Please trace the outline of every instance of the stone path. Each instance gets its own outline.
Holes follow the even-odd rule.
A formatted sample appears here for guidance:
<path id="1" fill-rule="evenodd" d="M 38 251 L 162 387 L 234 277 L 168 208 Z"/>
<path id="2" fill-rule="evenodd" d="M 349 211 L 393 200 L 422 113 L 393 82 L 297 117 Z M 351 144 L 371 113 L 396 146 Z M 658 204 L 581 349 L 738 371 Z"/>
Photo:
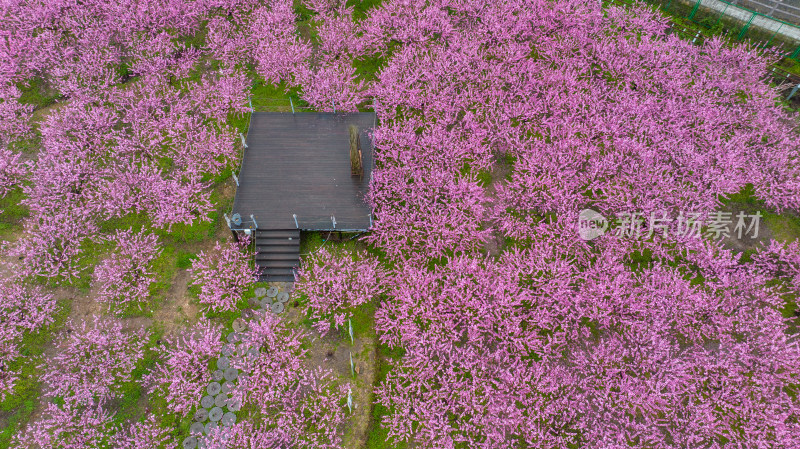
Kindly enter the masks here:
<path id="1" fill-rule="evenodd" d="M 223 347 L 222 352 L 216 363 L 216 369 L 212 375 L 213 380 L 206 388 L 206 395 L 199 399 L 200 405 L 194 416 L 194 421 L 190 428 L 190 435 L 183 440 L 181 447 L 185 449 L 205 448 L 207 435 L 220 426 L 229 427 L 237 421 L 236 413 L 240 410 L 242 404 L 231 395 L 239 380 L 247 377 L 251 365 L 258 357 L 261 348 L 249 347 L 241 341 L 249 330 L 248 321 L 264 313 L 283 313 L 290 298 L 289 292 L 276 287 L 256 288 L 254 297 L 248 299 L 248 305 L 256 310 L 244 309 L 241 318 L 237 318 L 232 324 L 232 331 L 225 337 L 228 343 Z M 245 367 L 241 371 L 233 367 L 233 365 Z"/>

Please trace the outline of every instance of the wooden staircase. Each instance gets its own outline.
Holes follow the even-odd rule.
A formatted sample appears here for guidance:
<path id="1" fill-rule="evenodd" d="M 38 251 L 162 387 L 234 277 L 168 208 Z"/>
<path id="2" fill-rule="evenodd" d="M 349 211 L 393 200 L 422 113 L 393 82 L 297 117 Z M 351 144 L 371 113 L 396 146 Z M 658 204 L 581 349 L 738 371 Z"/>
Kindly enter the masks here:
<path id="1" fill-rule="evenodd" d="M 256 230 L 255 240 L 256 250 L 255 262 L 260 271 L 260 282 L 295 282 L 294 269 L 299 266 L 300 258 L 300 231 L 296 229 L 289 229 L 285 230 Z"/>

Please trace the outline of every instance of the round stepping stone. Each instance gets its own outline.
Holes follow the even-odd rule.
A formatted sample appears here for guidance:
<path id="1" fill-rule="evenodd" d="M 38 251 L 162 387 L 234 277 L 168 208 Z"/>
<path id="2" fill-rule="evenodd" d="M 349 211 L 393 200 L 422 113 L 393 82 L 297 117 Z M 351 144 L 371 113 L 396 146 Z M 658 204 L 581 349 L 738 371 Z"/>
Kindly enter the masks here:
<path id="1" fill-rule="evenodd" d="M 234 331 L 235 332 L 230 332 L 227 336 L 227 341 L 231 343 L 235 343 L 239 341 L 240 339 L 240 337 L 238 333 Z"/>
<path id="2" fill-rule="evenodd" d="M 274 302 L 272 298 L 266 297 L 262 299 L 260 303 L 260 307 L 265 310 L 269 308 L 270 305 Z"/>
<path id="3" fill-rule="evenodd" d="M 278 288 L 274 286 L 269 288 L 266 294 L 266 296 L 271 298 L 276 296 L 278 293 Z"/>
<path id="4" fill-rule="evenodd" d="M 221 385 L 217 382 L 211 382 L 208 386 L 206 390 L 209 395 L 216 396 L 221 390 Z"/>
<path id="5" fill-rule="evenodd" d="M 272 312 L 278 314 L 282 313 L 284 310 L 284 304 L 280 302 L 274 302 L 270 307 Z"/>
<path id="6" fill-rule="evenodd" d="M 262 287 L 260 287 L 255 289 L 255 295 L 260 298 L 261 297 L 265 296 L 267 293 L 267 292 L 266 288 Z"/>
<path id="7" fill-rule="evenodd" d="M 209 435 L 212 431 L 218 427 L 218 423 L 214 421 L 209 421 L 205 426 L 205 431 L 206 435 Z"/>
<path id="8" fill-rule="evenodd" d="M 194 416 L 195 421 L 201 422 L 205 421 L 208 417 L 208 411 L 204 408 L 197 410 Z"/>
<path id="9" fill-rule="evenodd" d="M 226 406 L 228 400 L 228 396 L 223 393 L 221 393 L 215 397 L 214 401 L 214 405 L 221 408 Z"/>
<path id="10" fill-rule="evenodd" d="M 224 373 L 225 379 L 229 381 L 230 382 L 234 381 L 238 376 L 238 370 L 234 368 L 227 368 Z"/>
<path id="11" fill-rule="evenodd" d="M 193 436 L 192 436 L 185 438 L 181 446 L 185 449 L 194 449 L 197 445 L 197 438 Z"/>
<path id="12" fill-rule="evenodd" d="M 243 343 L 237 346 L 236 347 L 236 355 L 241 356 L 247 354 L 247 345 Z"/>
<path id="13" fill-rule="evenodd" d="M 230 357 L 234 352 L 235 346 L 231 344 L 228 344 L 224 345 L 221 352 L 223 356 Z"/>
<path id="14" fill-rule="evenodd" d="M 231 392 L 232 388 L 232 384 L 228 382 L 227 382 L 222 385 L 222 388 L 221 392 L 227 395 L 229 395 Z"/>
<path id="15" fill-rule="evenodd" d="M 284 303 L 288 302 L 289 298 L 289 294 L 286 292 L 282 292 L 277 295 L 277 300 L 282 303 Z"/>
<path id="16" fill-rule="evenodd" d="M 209 419 L 214 422 L 215 422 L 219 421 L 222 417 L 224 413 L 221 407 L 214 407 L 209 413 Z"/>
<path id="17" fill-rule="evenodd" d="M 223 417 L 221 421 L 224 426 L 230 426 L 236 422 L 236 415 L 232 412 L 226 412 Z"/>
<path id="18" fill-rule="evenodd" d="M 222 380 L 223 378 L 223 373 L 222 369 L 216 369 L 212 374 L 212 376 L 213 380 L 218 382 Z"/>
<path id="19" fill-rule="evenodd" d="M 241 405 L 240 401 L 235 398 L 230 398 L 227 405 L 228 410 L 232 412 L 239 411 L 241 407 Z"/>
<path id="20" fill-rule="evenodd" d="M 260 298 L 255 297 L 252 297 L 248 298 L 248 305 L 251 307 L 255 307 L 253 308 L 259 307 L 260 303 Z"/>
<path id="21" fill-rule="evenodd" d="M 199 422 L 194 422 L 190 427 L 190 434 L 193 435 L 200 435 L 202 434 L 204 430 L 204 426 L 203 424 Z"/>
<path id="22" fill-rule="evenodd" d="M 247 330 L 247 325 L 245 321 L 240 318 L 236 318 L 233 323 L 233 327 L 234 331 L 239 332 L 243 332 L 246 328 Z"/>
<path id="23" fill-rule="evenodd" d="M 252 310 L 248 309 L 244 309 L 242 312 L 242 318 L 248 320 L 253 318 L 254 317 L 254 313 Z M 253 307 L 260 307 L 260 302 L 259 302 Z"/>
<path id="24" fill-rule="evenodd" d="M 205 395 L 201 400 L 201 406 L 205 409 L 210 409 L 214 404 L 214 396 L 209 395 Z"/>
<path id="25" fill-rule="evenodd" d="M 224 356 L 220 357 L 217 362 L 217 368 L 221 370 L 227 369 L 230 365 L 230 362 L 228 357 Z"/>

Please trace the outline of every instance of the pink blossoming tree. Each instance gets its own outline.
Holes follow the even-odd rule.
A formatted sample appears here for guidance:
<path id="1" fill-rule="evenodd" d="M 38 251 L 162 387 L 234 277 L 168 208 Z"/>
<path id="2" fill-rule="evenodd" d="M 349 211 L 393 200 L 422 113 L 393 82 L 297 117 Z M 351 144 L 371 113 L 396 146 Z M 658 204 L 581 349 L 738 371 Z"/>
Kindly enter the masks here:
<path id="1" fill-rule="evenodd" d="M 129 304 L 137 304 L 141 310 L 141 303 L 145 303 L 150 294 L 149 287 L 155 280 L 156 273 L 152 272 L 151 265 L 160 253 L 157 236 L 151 234 L 135 233 L 129 231 L 119 230 L 109 239 L 115 244 L 115 249 L 111 256 L 96 266 L 94 273 L 94 282 L 98 289 L 98 301 L 108 303 L 110 307 L 118 312 L 123 311 Z"/>
<path id="2" fill-rule="evenodd" d="M 145 375 L 144 382 L 147 387 L 149 394 L 160 394 L 165 398 L 171 411 L 185 416 L 191 409 L 197 405 L 207 384 L 211 381 L 211 373 L 209 369 L 209 363 L 212 358 L 218 357 L 223 345 L 221 327 L 203 319 L 192 328 L 183 334 L 175 337 L 165 339 L 164 347 L 155 348 L 163 358 L 149 374 Z"/>
<path id="3" fill-rule="evenodd" d="M 0 147 L 0 197 L 5 196 L 10 191 L 20 186 L 23 179 L 27 172 L 27 167 L 20 159 L 20 154 Z"/>
<path id="4" fill-rule="evenodd" d="M 102 447 L 108 444 L 108 436 L 112 429 L 112 414 L 105 410 L 101 405 L 89 406 L 82 406 L 68 402 L 61 406 L 51 403 L 47 403 L 43 417 L 29 425 L 25 432 L 15 437 L 14 441 L 15 447 L 45 449 L 83 449 L 93 447 Z"/>
<path id="5" fill-rule="evenodd" d="M 191 269 L 192 279 L 191 284 L 200 288 L 199 299 L 201 304 L 207 304 L 212 311 L 232 310 L 241 298 L 247 288 L 255 282 L 255 270 L 249 265 L 253 255 L 248 251 L 249 241 L 245 240 L 239 243 L 216 243 L 213 251 L 201 252 L 193 262 Z"/>
<path id="6" fill-rule="evenodd" d="M 275 314 L 265 313 L 255 320 L 251 320 L 249 332 L 244 335 L 243 344 L 259 351 L 257 357 L 250 359 L 236 360 L 234 366 L 249 372 L 248 377 L 240 379 L 234 397 L 260 410 L 261 421 L 256 423 L 260 436 L 267 440 L 306 448 L 341 448 L 340 427 L 345 421 L 343 402 L 347 391 L 346 385 L 336 381 L 328 370 L 309 368 L 306 364 L 306 350 L 302 345 L 308 336 L 304 331 L 293 328 Z M 239 433 L 241 443 L 245 448 L 247 439 Z"/>
<path id="7" fill-rule="evenodd" d="M 22 278 L 13 276 L 7 279 L 0 279 L 0 318 L 3 324 L 0 334 L 0 400 L 5 399 L 8 394 L 12 393 L 18 376 L 12 369 L 11 364 L 15 363 L 20 357 L 20 342 L 25 334 L 39 331 L 44 327 L 53 323 L 53 317 L 57 309 L 57 304 L 53 295 L 46 292 L 40 287 L 26 283 Z"/>
<path id="8" fill-rule="evenodd" d="M 306 296 L 311 317 L 316 320 L 315 326 L 319 332 L 326 333 L 332 325 L 341 327 L 358 306 L 379 298 L 386 290 L 386 275 L 376 260 L 367 254 L 357 254 L 339 253 L 323 248 L 306 259 L 300 272 L 300 281 L 297 286 L 297 292 Z"/>
<path id="9" fill-rule="evenodd" d="M 121 383 L 131 381 L 131 373 L 139 360 L 143 357 L 148 334 L 145 330 L 124 330 L 121 322 L 110 318 L 99 318 L 95 317 L 92 322 L 68 322 L 56 345 L 58 351 L 45 365 L 45 372 L 42 378 L 48 396 L 59 396 L 67 402 L 79 405 L 94 406 L 117 396 L 115 387 Z"/>
<path id="10" fill-rule="evenodd" d="M 150 449 L 164 447 L 172 442 L 173 438 L 170 434 L 170 429 L 162 427 L 158 424 L 159 418 L 155 415 L 150 414 L 144 421 L 134 423 L 126 427 L 119 429 L 115 436 L 116 438 L 116 445 L 121 449 Z"/>

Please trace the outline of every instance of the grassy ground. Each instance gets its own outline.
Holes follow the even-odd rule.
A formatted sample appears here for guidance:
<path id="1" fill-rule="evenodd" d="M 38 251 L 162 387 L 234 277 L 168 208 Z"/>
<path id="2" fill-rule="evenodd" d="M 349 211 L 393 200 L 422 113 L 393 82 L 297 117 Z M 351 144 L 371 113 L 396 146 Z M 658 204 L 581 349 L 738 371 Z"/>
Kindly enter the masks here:
<path id="1" fill-rule="evenodd" d="M 763 201 L 755 197 L 752 186 L 748 186 L 739 193 L 731 196 L 724 201 L 723 211 L 744 211 L 749 214 L 759 213 L 763 215 L 760 226 L 758 239 L 751 239 L 740 241 L 727 240 L 726 245 L 742 253 L 742 262 L 747 263 L 758 248 L 768 244 L 772 240 L 783 242 L 790 242 L 800 239 L 800 216 L 795 212 L 788 211 L 781 213 L 772 210 L 765 205 Z M 786 305 L 780 310 L 785 318 L 796 318 L 795 311 L 798 307 L 798 298 L 788 292 L 782 296 Z M 800 329 L 800 321 L 795 319 L 790 322 L 790 332 L 795 333 Z M 776 281 L 776 285 L 781 282 Z"/>
<path id="2" fill-rule="evenodd" d="M 6 397 L 4 401 L 0 402 L 0 448 L 10 448 L 12 437 L 23 428 L 33 413 L 40 399 L 41 387 L 39 379 L 41 372 L 39 365 L 44 361 L 45 351 L 49 346 L 54 335 L 64 324 L 70 311 L 70 301 L 59 301 L 59 310 L 55 317 L 54 323 L 36 333 L 27 333 L 20 343 L 21 357 L 10 364 L 9 370 L 19 372 L 19 379 L 12 394 Z"/>
<path id="3" fill-rule="evenodd" d="M 130 309 L 124 315 L 125 319 L 148 319 L 152 347 L 156 340 L 184 326 L 196 318 L 195 314 L 173 303 L 181 292 L 175 292 L 176 284 L 185 283 L 186 270 L 198 253 L 226 235 L 223 213 L 229 210 L 234 191 L 224 189 L 231 186 L 230 169 L 215 178 L 213 202 L 217 208 L 208 221 L 189 226 L 177 225 L 170 231 L 157 231 L 165 248 L 155 265 L 160 279 L 152 286 L 149 307 L 141 311 Z M 359 371 L 354 382 L 356 389 L 355 398 L 360 407 L 348 429 L 344 430 L 347 448 L 365 447 L 369 449 L 406 448 L 405 444 L 389 441 L 388 431 L 381 422 L 392 411 L 377 403 L 371 389 L 385 380 L 393 365 L 402 355 L 402 351 L 379 344 L 374 327 L 374 313 L 379 304 L 371 303 L 359 309 L 353 317 L 354 334 L 359 338 L 358 345 L 351 345 L 347 334 L 337 333 L 334 340 L 326 343 L 338 355 L 352 346 Z M 45 331 L 26 337 L 23 346 L 28 357 L 22 366 L 23 378 L 15 395 L 0 404 L 0 448 L 8 448 L 11 436 L 25 425 L 39 405 L 38 365 L 52 337 L 72 311 L 70 302 L 65 300 L 58 322 Z M 134 381 L 120 386 L 123 395 L 113 405 L 116 422 L 121 423 L 139 420 L 149 412 L 161 417 L 162 425 L 172 429 L 176 441 L 187 433 L 190 420 L 180 418 L 169 412 L 163 398 L 147 395 L 138 380 L 157 362 L 157 353 L 148 351 L 133 373 Z M 298 98 L 298 90 L 256 82 L 251 89 L 254 109 L 287 112 L 291 109 L 287 100 L 293 98 L 297 107 L 305 106 Z M 27 210 L 18 204 L 23 194 L 16 190 L 0 200 L 0 238 L 19 231 Z M 775 238 L 790 239 L 800 237 L 800 220 L 790 215 L 769 214 L 764 217 Z M 323 245 L 347 251 L 362 247 L 357 241 L 339 242 L 327 241 L 328 233 L 304 233 L 301 242 L 301 253 L 309 254 Z M 24 94 L 25 100 L 39 108 L 51 107 L 56 96 L 35 84 Z M 101 224 L 103 232 L 148 225 L 144 216 L 132 215 Z M 375 57 L 356 60 L 357 73 L 365 79 L 373 79 L 385 63 L 384 59 Z M 206 313 L 209 317 L 227 328 L 240 312 Z M 314 36 L 313 20 L 298 2 L 301 24 L 310 39 Z M 109 251 L 106 246 L 87 247 L 92 258 L 86 258 L 87 265 L 100 259 Z M 352 3 L 359 18 L 380 1 L 371 0 Z M 229 117 L 229 125 L 245 133 L 249 116 Z M 90 284 L 84 282 L 76 289 L 85 297 L 91 293 Z M 198 309 L 195 289 L 186 288 L 186 295 L 192 298 L 194 310 Z M 487 172 L 477 174 L 484 185 L 490 182 L 491 174 Z M 299 319 L 298 325 L 309 329 L 310 322 Z M 749 204 L 747 198 L 737 198 L 738 203 Z M 692 22 L 692 27 L 702 28 Z"/>
<path id="4" fill-rule="evenodd" d="M 140 323 L 150 331 L 152 347 L 158 339 L 184 328 L 196 318 L 199 311 L 195 290 L 187 286 L 187 269 L 200 251 L 209 249 L 217 239 L 226 238 L 227 231 L 221 214 L 229 211 L 234 193 L 230 176 L 237 167 L 232 167 L 210 180 L 214 183 L 212 201 L 216 208 L 205 221 L 189 226 L 176 224 L 170 231 L 154 229 L 145 215 L 134 214 L 101 223 L 101 233 L 107 234 L 117 229 L 147 229 L 158 234 L 163 251 L 152 267 L 159 277 L 150 290 L 151 296 L 140 309 L 137 305 L 122 311 L 121 317 L 127 323 Z M 22 378 L 14 394 L 0 405 L 0 448 L 10 447 L 10 438 L 43 408 L 38 378 L 41 373 L 40 365 L 48 348 L 52 348 L 52 338 L 63 326 L 64 321 L 71 316 L 82 316 L 98 310 L 92 296 L 91 273 L 95 265 L 113 250 L 107 244 L 86 242 L 81 263 L 86 269 L 83 277 L 74 284 L 66 287 L 70 297 L 64 300 L 59 321 L 46 330 L 29 336 L 22 342 L 24 358 L 19 361 Z M 147 371 L 155 365 L 158 355 L 149 349 L 133 373 L 133 381 L 120 386 L 121 396 L 110 405 L 116 423 L 138 421 L 150 412 L 162 417 L 162 425 L 172 429 L 176 438 L 186 434 L 190 422 L 168 412 L 167 405 L 161 397 L 147 395 L 139 382 Z M 253 109 L 287 112 L 291 111 L 290 97 L 298 110 L 308 105 L 299 99 L 299 90 L 282 85 L 275 86 L 257 80 L 251 88 Z M 22 231 L 22 221 L 29 213 L 20 203 L 24 196 L 19 188 L 0 199 L 0 239 L 15 237 Z M 60 96 L 39 79 L 21 87 L 23 91 L 22 101 L 34 106 L 33 126 L 45 119 L 49 112 L 61 106 L 57 101 Z M 364 366 L 362 373 L 371 370 L 370 357 L 374 358 L 375 336 L 370 324 L 372 308 L 355 320 L 362 343 L 356 356 Z M 228 124 L 239 132 L 246 133 L 250 114 L 228 117 Z M 362 411 L 371 412 L 371 380 L 360 388 Z M 239 312 L 205 314 L 213 320 L 228 327 Z M 35 156 L 39 141 L 35 138 L 19 144 L 17 149 Z M 356 14 L 362 14 L 379 2 L 370 1 L 355 3 Z M 381 61 L 366 61 L 362 73 L 368 74 L 376 70 Z M 313 20 L 306 18 L 306 31 L 313 40 L 315 32 Z M 338 244 L 343 248 L 354 248 L 355 242 Z M 348 438 L 363 439 L 363 435 L 350 432 Z M 193 75 L 199 79 L 202 69 Z M 200 43 L 203 36 L 195 36 Z M 128 84 L 136 83 L 135 77 Z M 310 242 L 321 242 L 321 238 Z"/>
<path id="5" fill-rule="evenodd" d="M 402 448 L 406 446 L 387 442 L 388 432 L 381 424 L 381 419 L 389 412 L 386 408 L 376 403 L 373 389 L 383 381 L 390 368 L 391 355 L 397 356 L 398 352 L 392 353 L 383 345 L 379 345 L 374 323 L 374 316 L 379 298 L 356 309 L 352 318 L 353 333 L 356 341 L 352 346 L 346 330 L 334 331 L 337 336 L 337 346 L 330 350 L 330 354 L 338 355 L 338 345 L 342 345 L 349 351 L 351 347 L 357 374 L 350 382 L 354 387 L 353 393 L 354 401 L 358 406 L 354 411 L 345 431 L 343 448 Z M 349 238 L 354 236 L 346 234 L 341 240 L 329 240 L 329 237 L 339 237 L 325 232 L 303 232 L 301 239 L 301 254 L 307 255 L 312 254 L 322 248 L 335 252 L 351 252 L 359 250 L 371 250 L 368 246 L 359 241 Z M 312 323 L 307 318 L 303 323 L 309 328 Z"/>
<path id="6" fill-rule="evenodd" d="M 384 417 L 391 415 L 391 410 L 381 404 L 377 403 L 373 405 L 366 448 L 369 449 L 405 449 L 407 444 L 400 442 L 394 442 L 390 440 L 388 430 L 383 424 Z M 387 346 L 382 344 L 378 346 L 376 388 L 385 380 L 393 365 L 393 361 L 399 360 L 402 355 L 402 351 L 398 349 L 392 350 Z"/>
<path id="7" fill-rule="evenodd" d="M 134 305 L 122 311 L 121 318 L 126 326 L 138 326 L 147 328 L 151 336 L 150 347 L 166 334 L 182 328 L 194 319 L 195 314 L 187 311 L 189 307 L 175 306 L 176 295 L 187 288 L 175 289 L 176 278 L 187 283 L 186 270 L 199 252 L 210 248 L 215 241 L 228 235 L 221 215 L 230 208 L 233 198 L 231 170 L 227 169 L 220 175 L 206 179 L 213 183 L 211 199 L 216 209 L 207 217 L 208 221 L 198 221 L 191 225 L 178 224 L 167 230 L 153 228 L 145 214 L 135 214 L 100 222 L 100 232 L 106 235 L 118 229 L 150 230 L 159 236 L 162 251 L 151 267 L 157 275 L 157 281 L 150 286 L 151 297 L 142 302 L 142 307 Z M 47 351 L 53 348 L 52 339 L 63 327 L 68 318 L 80 318 L 101 311 L 93 297 L 91 274 L 95 265 L 109 254 L 112 249 L 108 243 L 86 241 L 82 246 L 83 252 L 80 263 L 84 270 L 80 279 L 72 283 L 53 287 L 60 304 L 60 311 L 54 324 L 39 332 L 26 335 L 20 345 L 22 356 L 9 367 L 20 372 L 20 379 L 13 393 L 0 403 L 0 448 L 11 448 L 11 438 L 23 430 L 28 421 L 42 411 L 44 401 L 39 380 Z M 157 354 L 149 349 L 134 371 L 132 381 L 119 386 L 120 397 L 108 406 L 114 414 L 114 423 L 138 421 L 150 411 L 162 417 L 162 423 L 179 436 L 189 425 L 189 420 L 179 419 L 167 411 L 166 404 L 160 397 L 149 397 L 139 381 L 157 361 Z M 0 240 L 14 240 L 22 234 L 22 221 L 28 216 L 28 209 L 20 203 L 25 198 L 21 189 L 16 189 L 0 199 Z M 42 82 L 36 80 L 23 88 L 22 102 L 33 105 L 35 110 L 32 122 L 35 132 L 39 123 L 60 104 L 54 102 L 59 96 Z M 17 149 L 33 158 L 38 150 L 38 138 L 32 138 Z M 230 125 L 238 127 L 237 117 L 231 117 Z M 219 316 L 219 320 L 226 321 L 227 317 Z"/>
<path id="8" fill-rule="evenodd" d="M 29 215 L 28 208 L 20 203 L 24 196 L 21 189 L 17 188 L 10 192 L 4 197 L 0 197 L 0 240 L 8 238 L 14 233 L 22 229 L 22 220 Z"/>

